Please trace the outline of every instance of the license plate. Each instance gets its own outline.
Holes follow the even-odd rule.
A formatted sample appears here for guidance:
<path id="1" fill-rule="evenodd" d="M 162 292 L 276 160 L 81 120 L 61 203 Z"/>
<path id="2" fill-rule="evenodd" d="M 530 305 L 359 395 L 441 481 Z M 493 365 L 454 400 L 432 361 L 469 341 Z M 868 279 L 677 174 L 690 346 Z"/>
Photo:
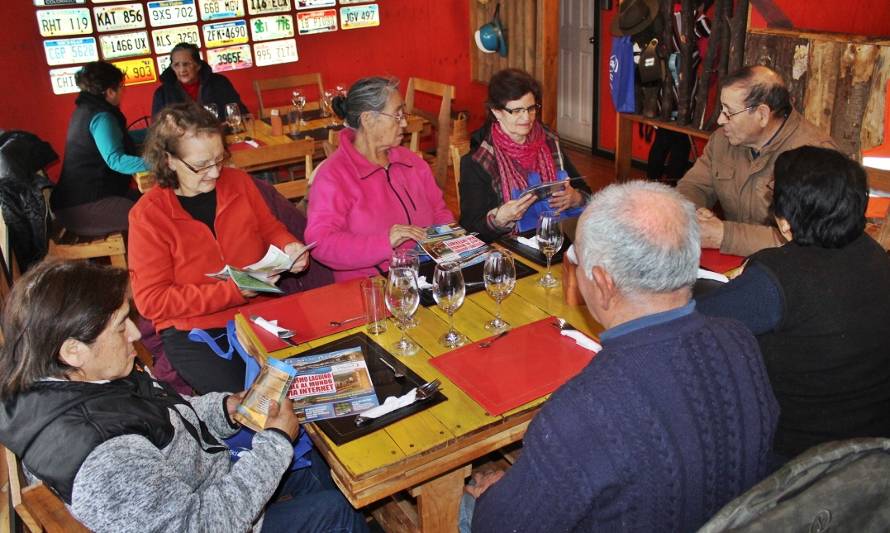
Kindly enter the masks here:
<path id="1" fill-rule="evenodd" d="M 230 18 L 244 17 L 244 9 L 243 0 L 199 0 L 200 11 L 202 20 L 207 21 Z"/>
<path id="2" fill-rule="evenodd" d="M 138 3 L 131 3 L 118 5 L 93 7 L 97 30 L 101 32 L 117 31 L 131 29 L 137 29 L 146 27 L 143 5 Z"/>
<path id="3" fill-rule="evenodd" d="M 207 61 L 215 72 L 220 72 L 248 68 L 253 67 L 253 62 L 249 45 L 245 44 L 207 50 Z"/>
<path id="4" fill-rule="evenodd" d="M 200 46 L 199 32 L 197 24 L 196 25 L 182 26 L 167 28 L 152 31 L 152 41 L 156 54 L 167 54 L 178 44 L 184 42 L 191 43 Z"/>
<path id="5" fill-rule="evenodd" d="M 263 66 L 293 62 L 299 61 L 295 39 L 286 39 L 284 40 L 255 43 L 254 50 L 257 66 Z"/>
<path id="6" fill-rule="evenodd" d="M 66 9 L 42 10 L 36 10 L 40 35 L 44 37 L 48 37 L 74 35 L 85 35 L 93 32 L 89 9 L 85 8 L 68 8 Z"/>
<path id="7" fill-rule="evenodd" d="M 75 74 L 83 67 L 79 66 L 67 67 L 56 69 L 51 69 L 49 71 L 53 92 L 58 95 L 72 93 L 76 93 L 80 91 L 75 82 Z"/>
<path id="8" fill-rule="evenodd" d="M 327 10 L 323 10 L 307 12 L 302 12 L 297 14 L 298 35 L 303 35 L 333 31 L 337 31 L 337 17 L 335 8 Z"/>
<path id="9" fill-rule="evenodd" d="M 276 15 L 274 16 L 258 17 L 250 19 L 252 37 L 253 41 L 266 41 L 294 37 L 293 17 L 290 15 Z"/>
<path id="10" fill-rule="evenodd" d="M 336 5 L 336 0 L 297 0 L 297 9 L 299 10 L 314 9 L 322 7 L 332 7 Z"/>
<path id="11" fill-rule="evenodd" d="M 157 76 L 154 67 L 154 63 L 151 58 L 136 59 L 114 62 L 113 64 L 124 73 L 125 77 L 124 84 L 129 86 L 156 82 Z"/>
<path id="12" fill-rule="evenodd" d="M 85 4 L 87 0 L 34 0 L 34 5 L 37 6 L 49 7 L 70 5 Z"/>
<path id="13" fill-rule="evenodd" d="M 99 42 L 104 60 L 137 56 L 150 54 L 149 40 L 147 31 L 139 31 L 127 33 L 108 35 L 99 35 Z"/>
<path id="14" fill-rule="evenodd" d="M 205 45 L 207 48 L 212 48 L 244 43 L 248 42 L 248 33 L 246 20 L 240 20 L 206 24 L 202 27 Z"/>
<path id="15" fill-rule="evenodd" d="M 159 1 L 148 2 L 149 19 L 152 26 L 156 27 L 163 26 L 170 26 L 197 22 L 197 12 L 194 0 L 165 0 Z"/>
<path id="16" fill-rule="evenodd" d="M 378 4 L 371 4 L 369 5 L 340 8 L 340 19 L 341 28 L 345 30 L 378 26 L 380 25 Z"/>
<path id="17" fill-rule="evenodd" d="M 340 5 L 356 4 L 369 3 L 374 1 L 376 0 L 340 0 Z"/>
<path id="18" fill-rule="evenodd" d="M 98 61 L 98 52 L 95 37 L 80 38 L 45 40 L 43 42 L 44 49 L 48 65 L 52 66 L 76 63 L 85 63 L 94 61 Z"/>
<path id="19" fill-rule="evenodd" d="M 247 0 L 248 9 L 249 15 L 253 15 L 291 11 L 291 4 L 290 0 Z"/>

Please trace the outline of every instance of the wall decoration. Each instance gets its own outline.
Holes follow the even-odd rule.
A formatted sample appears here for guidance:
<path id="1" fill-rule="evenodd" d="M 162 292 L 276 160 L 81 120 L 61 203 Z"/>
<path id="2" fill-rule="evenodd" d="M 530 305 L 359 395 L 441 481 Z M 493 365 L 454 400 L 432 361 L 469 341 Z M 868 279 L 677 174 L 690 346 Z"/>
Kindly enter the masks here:
<path id="1" fill-rule="evenodd" d="M 296 42 L 294 39 L 284 39 L 284 40 L 255 43 L 254 50 L 256 56 L 257 66 L 263 66 L 293 62 L 295 62 L 299 59 L 297 51 Z"/>
<path id="2" fill-rule="evenodd" d="M 51 84 L 54 94 L 58 95 L 62 94 L 77 93 L 80 91 L 75 82 L 75 73 L 81 69 L 81 66 L 74 66 L 49 70 Z"/>
<path id="3" fill-rule="evenodd" d="M 209 21 L 222 19 L 243 17 L 245 13 L 244 8 L 243 0 L 199 0 L 199 4 L 202 21 Z"/>
<path id="4" fill-rule="evenodd" d="M 341 28 L 345 30 L 379 26 L 380 22 L 378 4 L 363 5 L 346 7 L 340 7 L 340 22 Z"/>
<path id="5" fill-rule="evenodd" d="M 243 18 L 239 20 L 205 24 L 202 28 L 205 45 L 208 48 L 214 48 L 218 47 L 244 43 L 248 43 L 248 36 L 247 23 Z"/>
<path id="6" fill-rule="evenodd" d="M 99 35 L 99 45 L 102 52 L 102 57 L 106 60 L 145 55 L 151 54 L 151 50 L 149 44 L 148 34 L 145 30 L 136 32 L 105 35 Z"/>
<path id="7" fill-rule="evenodd" d="M 163 0 L 159 1 L 151 1 L 147 3 L 150 24 L 154 27 L 170 26 L 197 22 L 197 10 L 195 4 L 195 0 Z"/>
<path id="8" fill-rule="evenodd" d="M 157 82 L 157 76 L 154 67 L 154 63 L 151 58 L 139 58 L 113 62 L 114 65 L 123 72 L 125 76 L 124 85 L 129 86 Z"/>
<path id="9" fill-rule="evenodd" d="M 36 11 L 40 36 L 48 37 L 78 35 L 88 35 L 93 33 L 93 29 L 88 8 L 67 8 L 65 9 L 41 10 Z"/>
<path id="10" fill-rule="evenodd" d="M 376 0 L 340 0 L 340 4 L 343 5 L 356 4 L 369 3 L 374 1 Z"/>
<path id="11" fill-rule="evenodd" d="M 317 33 L 337 31 L 337 16 L 336 9 L 329 9 L 323 10 L 297 13 L 297 23 L 299 35 L 305 35 Z"/>
<path id="12" fill-rule="evenodd" d="M 97 6 L 93 8 L 93 13 L 96 23 L 96 28 L 98 32 L 105 32 L 145 28 L 146 26 L 143 4 L 139 3 L 128 3 L 124 4 L 105 6 Z"/>
<path id="13" fill-rule="evenodd" d="M 291 0 L 246 0 L 248 5 L 248 11 L 250 15 L 256 15 L 273 13 L 291 11 Z"/>
<path id="14" fill-rule="evenodd" d="M 170 54 L 156 56 L 157 70 L 159 78 L 163 73 L 170 65 L 172 60 Z M 201 51 L 199 51 L 199 56 L 204 60 L 204 53 Z"/>
<path id="15" fill-rule="evenodd" d="M 199 30 L 197 25 L 171 27 L 152 31 L 152 41 L 154 48 L 156 54 L 167 54 L 178 44 L 184 42 L 195 44 L 200 47 L 201 43 L 199 36 Z"/>
<path id="16" fill-rule="evenodd" d="M 296 0 L 296 9 L 301 10 L 314 9 L 322 7 L 332 7 L 336 5 L 336 0 Z"/>
<path id="17" fill-rule="evenodd" d="M 79 38 L 44 40 L 43 44 L 48 66 L 52 66 L 95 61 L 99 60 L 96 39 L 93 37 L 83 37 Z"/>
<path id="18" fill-rule="evenodd" d="M 54 7 L 70 5 L 85 4 L 87 0 L 34 0 L 34 6 L 50 7 Z M 55 70 L 61 70 L 60 68 Z"/>
<path id="19" fill-rule="evenodd" d="M 289 15 L 278 15 L 262 17 L 250 18 L 251 37 L 253 41 L 266 41 L 294 37 L 294 33 L 293 16 Z"/>
<path id="20" fill-rule="evenodd" d="M 248 68 L 253 66 L 253 60 L 251 54 L 250 45 L 245 44 L 207 50 L 207 61 L 214 72 L 220 72 Z"/>

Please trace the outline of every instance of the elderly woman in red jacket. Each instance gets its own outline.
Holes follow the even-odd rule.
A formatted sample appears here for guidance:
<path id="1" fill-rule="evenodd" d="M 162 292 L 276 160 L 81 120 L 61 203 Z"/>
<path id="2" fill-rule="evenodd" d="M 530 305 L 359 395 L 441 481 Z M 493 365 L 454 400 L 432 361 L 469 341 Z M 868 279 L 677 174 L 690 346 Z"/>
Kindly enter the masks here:
<path id="1" fill-rule="evenodd" d="M 276 245 L 296 260 L 291 271 L 298 272 L 306 268 L 309 256 L 302 253 L 303 245 L 273 216 L 249 175 L 240 170 L 225 166 L 228 156 L 218 121 L 206 111 L 194 104 L 177 104 L 164 109 L 156 118 L 146 142 L 145 157 L 157 177 L 158 185 L 143 196 L 130 212 L 129 259 L 134 299 L 141 314 L 152 321 L 161 335 L 167 357 L 178 373 L 200 394 L 215 391 L 237 391 L 243 389 L 244 363 L 237 357 L 226 360 L 215 355 L 206 344 L 189 341 L 188 334 L 193 328 L 205 329 L 212 337 L 218 337 L 239 306 L 256 297 L 255 293 L 239 289 L 231 279 L 223 281 L 206 275 L 220 271 L 226 264 L 241 268 L 261 259 L 270 245 Z"/>

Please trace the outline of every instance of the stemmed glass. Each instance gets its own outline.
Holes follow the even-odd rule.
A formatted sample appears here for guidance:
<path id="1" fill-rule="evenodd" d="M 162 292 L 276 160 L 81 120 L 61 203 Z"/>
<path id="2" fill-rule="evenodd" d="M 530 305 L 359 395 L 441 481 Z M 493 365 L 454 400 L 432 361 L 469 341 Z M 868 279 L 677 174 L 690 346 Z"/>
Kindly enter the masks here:
<path id="1" fill-rule="evenodd" d="M 212 114 L 218 121 L 219 118 L 219 112 L 217 104 L 213 103 L 208 103 L 203 106 L 206 110 Z"/>
<path id="2" fill-rule="evenodd" d="M 495 318 L 484 325 L 486 329 L 493 332 L 500 332 L 510 328 L 510 324 L 501 318 L 501 302 L 513 291 L 516 280 L 516 272 L 513 258 L 508 254 L 498 251 L 494 251 L 488 255 L 484 264 L 484 271 L 483 278 L 486 291 L 497 302 Z"/>
<path id="3" fill-rule="evenodd" d="M 303 118 L 303 110 L 307 101 L 305 96 L 299 90 L 294 90 L 292 94 L 292 104 L 296 111 L 296 115 L 291 123 L 293 128 L 295 128 L 294 132 L 298 132 L 306 123 Z"/>
<path id="4" fill-rule="evenodd" d="M 553 275 L 551 271 L 551 261 L 553 256 L 561 249 L 564 237 L 560 223 L 560 214 L 556 211 L 545 211 L 539 214 L 537 229 L 537 240 L 542 253 L 546 256 L 547 262 L 547 268 L 546 273 L 538 280 L 538 285 L 547 288 L 552 288 L 559 285 L 559 281 Z"/>
<path id="5" fill-rule="evenodd" d="M 390 262 L 390 270 L 397 268 L 408 268 L 412 270 L 419 281 L 419 251 L 410 248 L 394 249 Z M 406 328 L 414 328 L 419 324 L 419 320 L 415 315 L 410 321 L 406 323 Z"/>
<path id="6" fill-rule="evenodd" d="M 467 338 L 454 329 L 453 315 L 463 304 L 466 291 L 460 262 L 446 262 L 437 265 L 434 271 L 433 280 L 433 295 L 438 307 L 449 315 L 449 329 L 439 340 L 442 345 L 448 348 L 455 348 L 467 343 Z"/>
<path id="7" fill-rule="evenodd" d="M 385 304 L 394 317 L 401 334 L 400 340 L 393 345 L 395 353 L 401 356 L 408 356 L 416 354 L 418 350 L 418 346 L 406 336 L 405 332 L 411 319 L 418 308 L 420 299 L 416 276 L 413 270 L 407 267 L 390 268 L 385 297 Z"/>
<path id="8" fill-rule="evenodd" d="M 328 90 L 324 90 L 322 95 L 320 104 L 321 110 L 321 116 L 324 118 L 329 118 L 333 116 L 332 107 L 332 101 L 334 94 Z M 325 127 L 333 125 L 333 118 L 330 123 Z"/>
<path id="9" fill-rule="evenodd" d="M 225 105 L 226 119 L 232 130 L 234 143 L 240 142 L 244 139 L 239 135 L 243 131 L 242 126 L 242 119 L 240 107 L 237 103 L 229 103 Z"/>

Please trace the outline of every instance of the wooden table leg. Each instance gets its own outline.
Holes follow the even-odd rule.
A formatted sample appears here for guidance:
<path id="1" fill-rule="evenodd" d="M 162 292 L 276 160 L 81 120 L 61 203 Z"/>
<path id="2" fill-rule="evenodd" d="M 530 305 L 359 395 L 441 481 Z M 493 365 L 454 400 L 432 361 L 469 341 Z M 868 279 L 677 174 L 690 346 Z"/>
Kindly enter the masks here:
<path id="1" fill-rule="evenodd" d="M 457 531 L 459 518 L 459 508 L 464 485 L 464 480 L 471 475 L 471 465 L 466 465 L 416 487 L 409 492 L 417 499 L 417 509 L 421 532 L 448 532 Z"/>
<path id="2" fill-rule="evenodd" d="M 620 113 L 617 113 L 615 162 L 616 182 L 623 182 L 627 180 L 630 172 L 632 153 L 633 127 L 633 122 Z"/>

